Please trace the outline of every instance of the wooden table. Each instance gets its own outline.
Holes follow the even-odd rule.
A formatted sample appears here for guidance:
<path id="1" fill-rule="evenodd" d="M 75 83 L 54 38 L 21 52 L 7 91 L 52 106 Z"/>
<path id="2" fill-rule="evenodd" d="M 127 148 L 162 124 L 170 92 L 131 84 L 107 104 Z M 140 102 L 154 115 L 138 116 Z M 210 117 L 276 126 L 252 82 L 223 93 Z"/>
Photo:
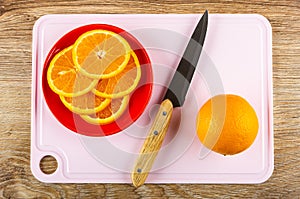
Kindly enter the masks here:
<path id="1" fill-rule="evenodd" d="M 210 198 L 294 198 L 300 197 L 300 113 L 300 0 L 276 0 L 272 1 L 264 0 L 245 1 L 215 0 L 206 3 L 199 1 L 168 0 L 150 1 L 135 0 L 120 1 L 96 0 L 74 1 L 61 0 L 53 1 L 41 0 L 37 1 L 29 0 L 0 0 L 0 142 L 0 196 L 6 198 L 101 198 L 105 197 L 126 198 Z M 49 184 L 41 183 L 32 176 L 30 169 L 30 132 L 31 90 L 31 60 L 32 28 L 35 21 L 40 17 L 46 14 L 61 13 L 192 13 L 202 13 L 206 8 L 212 13 L 256 13 L 261 14 L 268 18 L 273 28 L 273 70 L 274 92 L 274 135 L 275 157 L 275 169 L 271 178 L 263 184 L 249 185 L 214 185 L 192 184 L 171 184 L 146 185 L 137 189 L 129 184 Z M 49 169 L 54 166 L 52 161 L 48 161 Z"/>

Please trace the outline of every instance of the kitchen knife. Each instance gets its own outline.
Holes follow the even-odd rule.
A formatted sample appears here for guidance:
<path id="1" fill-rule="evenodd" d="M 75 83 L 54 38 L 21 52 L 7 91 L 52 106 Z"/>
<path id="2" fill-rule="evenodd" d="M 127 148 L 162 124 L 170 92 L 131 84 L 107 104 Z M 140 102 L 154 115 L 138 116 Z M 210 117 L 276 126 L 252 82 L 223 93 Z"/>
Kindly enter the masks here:
<path id="1" fill-rule="evenodd" d="M 135 163 L 131 176 L 133 184 L 136 187 L 141 186 L 145 181 L 149 173 L 162 144 L 168 128 L 172 114 L 173 108 L 182 106 L 185 100 L 186 95 L 196 67 L 201 53 L 205 38 L 207 29 L 208 19 L 208 11 L 206 10 L 196 27 L 186 48 L 184 53 L 166 93 L 146 139 L 140 151 L 140 153 Z"/>

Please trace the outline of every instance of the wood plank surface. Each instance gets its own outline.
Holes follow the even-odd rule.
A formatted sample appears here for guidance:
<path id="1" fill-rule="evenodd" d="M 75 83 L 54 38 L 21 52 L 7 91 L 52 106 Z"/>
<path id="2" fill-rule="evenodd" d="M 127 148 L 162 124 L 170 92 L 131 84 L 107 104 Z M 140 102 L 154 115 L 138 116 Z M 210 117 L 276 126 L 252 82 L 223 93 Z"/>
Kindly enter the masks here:
<path id="1" fill-rule="evenodd" d="M 0 198 L 7 198 L 155 198 L 299 198 L 300 194 L 300 69 L 300 0 L 255 0 L 251 1 L 215 0 L 208 1 L 186 0 L 160 0 L 156 1 L 128 0 L 121 1 L 95 0 L 76 1 L 60 0 L 0 0 L 0 172 Z M 274 130 L 275 168 L 272 176 L 266 183 L 251 185 L 214 185 L 192 184 L 160 184 L 156 185 L 148 184 L 136 189 L 131 184 L 48 184 L 40 182 L 33 177 L 30 170 L 30 132 L 31 90 L 31 61 L 32 29 L 33 25 L 38 18 L 46 14 L 61 13 L 69 14 L 74 13 L 172 13 L 202 13 L 206 8 L 211 13 L 256 13 L 264 15 L 271 23 L 273 30 L 273 59 L 274 103 Z M 47 165 L 51 168 L 55 164 L 50 161 Z"/>

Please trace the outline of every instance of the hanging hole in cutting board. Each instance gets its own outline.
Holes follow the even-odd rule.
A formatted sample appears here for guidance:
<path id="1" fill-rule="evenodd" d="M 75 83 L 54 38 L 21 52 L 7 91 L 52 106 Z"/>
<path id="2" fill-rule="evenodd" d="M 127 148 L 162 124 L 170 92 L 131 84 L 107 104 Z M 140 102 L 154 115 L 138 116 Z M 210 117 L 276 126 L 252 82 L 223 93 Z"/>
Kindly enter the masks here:
<path id="1" fill-rule="evenodd" d="M 40 161 L 40 166 L 39 164 L 40 169 L 43 173 L 48 175 L 52 174 L 57 170 L 58 166 L 58 164 L 56 158 L 50 155 L 47 155 L 43 157 Z"/>

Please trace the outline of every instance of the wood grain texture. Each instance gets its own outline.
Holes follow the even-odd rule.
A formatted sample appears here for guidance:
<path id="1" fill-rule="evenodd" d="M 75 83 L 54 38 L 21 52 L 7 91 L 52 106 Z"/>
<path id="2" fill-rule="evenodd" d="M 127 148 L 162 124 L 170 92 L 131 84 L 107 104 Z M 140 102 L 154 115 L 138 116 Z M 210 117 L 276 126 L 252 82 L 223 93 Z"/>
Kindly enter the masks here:
<path id="1" fill-rule="evenodd" d="M 251 1 L 213 0 L 208 1 L 186 0 L 160 0 L 156 1 L 144 0 L 127 0 L 123 1 L 93 0 L 78 1 L 58 0 L 41 0 L 37 1 L 29 0 L 0 0 L 0 135 L 0 197 L 5 198 L 138 198 L 286 198 L 300 198 L 300 136 L 299 132 L 300 122 L 300 0 L 255 0 Z M 207 8 L 211 13 L 256 13 L 261 14 L 268 18 L 273 28 L 273 65 L 274 97 L 274 135 L 275 157 L 275 169 L 271 178 L 266 183 L 255 185 L 220 185 L 174 184 L 145 185 L 137 189 L 128 184 L 49 184 L 41 183 L 32 176 L 30 169 L 30 115 L 31 81 L 31 51 L 32 29 L 34 22 L 40 17 L 46 14 L 61 13 L 69 14 L 75 13 L 201 13 Z"/>
<path id="2" fill-rule="evenodd" d="M 162 102 L 158 111 L 151 127 L 140 151 L 140 153 L 135 163 L 131 176 L 133 184 L 136 187 L 143 185 L 150 171 L 158 153 L 161 148 L 163 142 L 167 132 L 171 119 L 173 111 L 173 106 L 172 102 L 168 99 L 167 99 Z"/>

